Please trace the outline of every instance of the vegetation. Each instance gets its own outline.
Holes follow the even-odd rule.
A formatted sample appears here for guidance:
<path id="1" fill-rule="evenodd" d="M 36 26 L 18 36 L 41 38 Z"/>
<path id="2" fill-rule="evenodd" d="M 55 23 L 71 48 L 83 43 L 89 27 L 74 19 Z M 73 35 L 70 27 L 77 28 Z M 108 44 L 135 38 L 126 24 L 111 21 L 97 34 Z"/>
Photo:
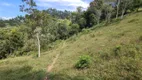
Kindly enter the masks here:
<path id="1" fill-rule="evenodd" d="M 127 79 L 141 79 L 142 74 L 141 73 L 142 65 L 141 67 L 142 46 L 142 42 L 141 38 L 142 34 L 141 29 L 142 29 L 141 25 L 142 17 L 141 19 L 142 13 L 140 12 L 138 13 L 133 13 L 125 17 L 125 19 L 121 21 L 110 24 L 109 25 L 98 28 L 95 26 L 87 30 L 86 29 L 87 33 L 82 32 L 75 36 L 73 36 L 67 40 L 57 41 L 54 44 L 54 49 L 50 50 L 40 54 L 42 54 L 40 58 L 38 58 L 31 56 L 25 56 L 5 59 L 0 61 L 0 79 L 5 80 L 11 79 L 12 80 L 23 80 L 32 79 L 36 80 L 43 79 L 46 75 L 46 70 L 47 66 L 51 64 L 57 53 L 61 53 L 51 73 L 48 74 L 48 77 L 52 80 L 81 80 L 86 79 L 90 80 L 95 79 Z M 78 58 L 83 55 L 87 55 L 91 57 L 91 63 L 87 69 L 75 69 L 74 67 L 79 59 Z M 130 23 L 128 22 L 135 19 L 136 20 Z M 62 48 L 62 47 L 64 43 L 64 48 Z"/>
<path id="2" fill-rule="evenodd" d="M 90 56 L 84 55 L 85 56 L 80 56 L 80 58 L 78 62 L 77 62 L 75 66 L 77 69 L 81 69 L 88 68 L 89 67 L 91 63 L 91 59 Z"/>
<path id="3" fill-rule="evenodd" d="M 122 1 L 116 0 L 118 1 L 112 0 L 108 1 L 102 0 L 95 0 L 91 2 L 89 8 L 85 11 L 84 12 L 82 7 L 78 7 L 76 11 L 75 12 L 65 11 L 59 11 L 55 9 L 50 8 L 46 10 L 39 11 L 36 6 L 36 3 L 32 0 L 22 0 L 23 4 L 21 5 L 20 6 L 20 10 L 23 12 L 27 12 L 27 14 L 25 17 L 19 16 L 15 18 L 8 20 L 0 20 L 0 26 L 5 28 L 7 25 L 14 26 L 19 26 L 19 30 L 18 29 L 16 33 L 19 33 L 24 34 L 23 39 L 24 37 L 23 43 L 19 43 L 16 41 L 15 41 L 17 45 L 24 45 L 22 46 L 16 46 L 19 50 L 18 52 L 14 52 L 18 50 L 16 49 L 13 50 L 15 51 L 10 51 L 9 53 L 9 49 L 4 49 L 7 47 L 3 45 L 2 50 L 5 51 L 0 54 L 5 54 L 0 58 L 5 58 L 10 54 L 16 56 L 15 53 L 21 55 L 27 53 L 27 54 L 32 51 L 37 51 L 38 49 L 38 55 L 40 58 L 40 53 L 41 49 L 43 50 L 47 49 L 49 45 L 57 40 L 63 40 L 68 38 L 80 32 L 85 28 L 89 28 L 95 25 L 99 25 L 100 23 L 105 22 L 105 24 L 110 24 L 113 18 L 118 18 L 118 16 L 121 16 L 121 20 L 123 17 L 125 13 L 126 15 L 128 10 L 132 12 L 135 11 L 139 11 L 137 10 L 141 7 L 142 1 L 140 0 L 126 0 Z M 30 48 L 25 44 L 30 43 L 30 45 L 33 45 Z M 5 29 L 8 31 L 11 29 L 9 28 Z M 2 41 L 6 41 L 5 37 Z M 4 33 L 2 28 L 1 33 Z M 114 6 L 116 5 L 112 5 L 116 3 L 118 5 Z M 17 36 L 19 36 L 19 34 L 14 34 Z M 14 46 L 14 43 L 13 46 L 10 42 L 11 46 L 10 47 Z M 27 50 L 22 50 L 24 49 L 29 49 Z M 19 31 L 23 31 L 21 32 L 17 32 Z"/>
<path id="4" fill-rule="evenodd" d="M 142 66 L 141 61 L 142 57 L 142 26 L 141 28 L 142 22 L 142 14 L 139 10 L 142 6 L 142 1 L 140 0 L 95 0 L 91 2 L 87 10 L 83 11 L 82 7 L 78 7 L 76 11 L 72 12 L 68 11 L 60 11 L 51 8 L 46 10 L 37 10 L 36 3 L 32 0 L 22 0 L 23 3 L 20 7 L 20 11 L 28 13 L 23 17 L 18 17 L 8 20 L 0 20 L 0 60 L 0 75 L 0 79 L 5 80 L 43 80 L 47 76 L 52 80 L 105 80 L 122 79 L 127 80 L 132 79 L 141 80 L 142 72 Z M 57 54 L 60 54 L 56 64 L 51 72 L 47 74 L 47 65 L 50 65 Z"/>
<path id="5" fill-rule="evenodd" d="M 15 26 L 19 26 L 24 23 L 25 19 L 23 16 L 17 16 L 17 17 L 7 20 L 0 19 L 0 28 L 4 27 L 8 27 L 6 26 L 10 27 Z"/>

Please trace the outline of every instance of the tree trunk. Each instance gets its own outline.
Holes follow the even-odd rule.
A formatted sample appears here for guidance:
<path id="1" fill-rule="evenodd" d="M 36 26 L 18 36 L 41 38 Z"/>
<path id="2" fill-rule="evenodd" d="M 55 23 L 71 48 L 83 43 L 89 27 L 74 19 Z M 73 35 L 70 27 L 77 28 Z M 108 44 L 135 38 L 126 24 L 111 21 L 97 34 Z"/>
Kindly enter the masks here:
<path id="1" fill-rule="evenodd" d="M 98 25 L 100 22 L 100 17 L 97 22 Z"/>
<path id="2" fill-rule="evenodd" d="M 105 19 L 106 21 L 106 25 L 108 21 L 108 11 L 106 11 L 105 15 L 106 15 Z"/>
<path id="3" fill-rule="evenodd" d="M 108 15 L 108 23 L 112 22 L 111 21 L 111 14 L 112 16 L 111 11 Z"/>
<path id="4" fill-rule="evenodd" d="M 117 7 L 116 19 L 118 19 L 119 11 L 120 0 L 118 0 Z"/>
<path id="5" fill-rule="evenodd" d="M 38 57 L 40 57 L 40 43 L 39 34 L 37 32 L 37 36 L 38 46 Z"/>
<path id="6" fill-rule="evenodd" d="M 126 8 L 125 6 L 124 9 L 122 11 L 121 19 L 123 19 Z"/>

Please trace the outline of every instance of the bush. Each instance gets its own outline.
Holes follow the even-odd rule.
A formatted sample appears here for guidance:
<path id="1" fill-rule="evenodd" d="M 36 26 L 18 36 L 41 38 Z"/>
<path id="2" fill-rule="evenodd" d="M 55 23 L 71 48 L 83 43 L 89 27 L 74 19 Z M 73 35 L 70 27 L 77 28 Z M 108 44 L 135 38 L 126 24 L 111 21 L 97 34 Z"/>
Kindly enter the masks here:
<path id="1" fill-rule="evenodd" d="M 0 35 L 1 33 L 0 40 L 0 59 L 5 58 L 9 55 L 13 54 L 14 52 L 20 49 L 24 46 L 24 39 L 23 41 L 24 38 L 23 33 L 19 31 L 19 29 L 15 27 L 16 28 L 8 29 L 4 29 L 0 30 Z"/>
<path id="2" fill-rule="evenodd" d="M 80 28 L 81 29 L 85 28 L 86 24 L 86 22 L 85 18 L 81 18 L 76 22 L 79 24 Z"/>
<path id="3" fill-rule="evenodd" d="M 77 34 L 79 31 L 79 25 L 77 24 L 72 24 L 71 26 L 70 33 L 69 31 L 70 35 L 72 35 Z"/>
<path id="4" fill-rule="evenodd" d="M 59 39 L 66 39 L 68 37 L 69 33 L 68 28 L 69 26 L 65 24 L 67 23 L 59 23 L 58 26 L 57 32 L 59 36 Z"/>
<path id="5" fill-rule="evenodd" d="M 88 34 L 90 31 L 90 29 L 82 29 L 82 34 Z"/>
<path id="6" fill-rule="evenodd" d="M 76 63 L 75 68 L 80 69 L 89 68 L 89 67 L 91 63 L 91 57 L 87 55 L 82 55 L 84 56 L 80 56 L 80 58 L 78 62 Z"/>
<path id="7" fill-rule="evenodd" d="M 119 44 L 118 47 L 117 45 L 114 49 L 114 52 L 115 56 L 119 56 L 120 51 L 121 47 Z"/>
<path id="8" fill-rule="evenodd" d="M 5 20 L 1 20 L 0 18 L 0 27 L 6 27 L 6 25 L 4 21 Z"/>

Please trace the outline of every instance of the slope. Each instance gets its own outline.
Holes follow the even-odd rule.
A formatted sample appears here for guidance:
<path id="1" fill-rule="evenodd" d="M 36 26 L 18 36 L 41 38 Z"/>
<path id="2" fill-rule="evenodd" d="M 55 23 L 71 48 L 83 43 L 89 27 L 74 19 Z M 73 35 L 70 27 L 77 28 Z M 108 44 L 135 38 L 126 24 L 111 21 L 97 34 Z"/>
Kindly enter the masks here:
<path id="1" fill-rule="evenodd" d="M 53 69 L 48 74 L 48 78 L 52 80 L 102 80 L 107 79 L 111 80 L 116 79 L 125 79 L 123 80 L 130 79 L 141 79 L 142 73 L 142 12 L 141 12 L 133 14 L 127 15 L 125 19 L 121 21 L 118 21 L 106 26 L 104 26 L 97 28 L 95 26 L 91 29 L 87 29 L 75 36 L 74 36 L 67 40 L 63 41 L 61 41 L 59 45 L 54 49 L 50 51 L 43 53 L 42 54 L 41 58 L 35 58 L 31 56 L 27 56 L 12 58 L 7 59 L 3 60 L 0 61 L 0 80 L 43 80 L 47 74 L 46 75 L 47 67 L 47 66 L 51 64 L 56 55 L 59 54 L 57 61 L 54 65 Z M 75 69 L 74 66 L 78 60 L 80 55 L 90 55 L 92 59 L 92 64 L 91 62 L 90 68 L 86 69 L 80 70 Z M 63 44 L 66 45 L 62 48 Z"/>

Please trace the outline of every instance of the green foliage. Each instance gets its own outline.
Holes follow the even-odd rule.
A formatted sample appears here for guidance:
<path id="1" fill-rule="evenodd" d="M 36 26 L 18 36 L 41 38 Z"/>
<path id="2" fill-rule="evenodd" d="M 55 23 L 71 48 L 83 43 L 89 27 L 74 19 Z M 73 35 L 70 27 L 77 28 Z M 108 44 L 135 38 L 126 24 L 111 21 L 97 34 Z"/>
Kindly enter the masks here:
<path id="1" fill-rule="evenodd" d="M 13 28 L 11 29 L 1 29 L 0 32 L 1 36 L 0 37 L 1 41 L 0 39 L 1 46 L 0 44 L 0 58 L 6 58 L 10 53 L 11 55 L 14 51 L 18 50 L 24 46 L 24 40 L 23 39 L 24 37 L 22 32 L 21 31 L 20 33 L 18 28 Z"/>
<path id="2" fill-rule="evenodd" d="M 24 4 L 20 5 L 20 11 L 23 12 L 27 12 L 29 14 L 35 13 L 34 12 L 36 9 L 36 2 L 35 4 L 34 0 L 22 0 L 23 3 Z"/>
<path id="3" fill-rule="evenodd" d="M 0 27 L 5 27 L 6 25 L 4 21 L 5 20 L 0 20 Z"/>
<path id="4" fill-rule="evenodd" d="M 80 29 L 79 30 L 79 25 L 77 24 L 72 24 L 71 26 L 70 33 L 69 31 L 70 35 L 73 35 L 78 33 Z"/>
<path id="5" fill-rule="evenodd" d="M 0 60 L 0 79 L 5 80 L 43 80 L 46 74 L 45 70 L 46 72 L 47 65 L 51 64 L 52 61 L 58 53 L 62 53 L 59 57 L 56 62 L 52 73 L 48 75 L 49 79 L 56 80 L 115 80 L 113 79 L 120 80 L 131 80 L 129 79 L 137 80 L 141 80 L 142 78 L 142 43 L 139 38 L 142 36 L 142 31 L 141 23 L 142 21 L 141 16 L 141 12 L 134 14 L 133 13 L 130 17 L 129 15 L 124 18 L 124 20 L 120 21 L 120 24 L 116 23 L 115 22 L 107 26 L 102 25 L 94 26 L 98 28 L 88 29 L 87 34 L 74 36 L 74 37 L 71 41 L 62 40 L 60 41 L 58 46 L 53 49 L 45 49 L 46 52 L 43 52 L 41 58 L 34 58 L 31 56 L 25 56 Z M 43 36 L 41 35 L 43 41 L 42 43 L 46 45 L 48 45 L 48 44 L 44 42 L 49 40 L 47 39 L 52 39 L 51 34 L 54 38 L 56 37 L 57 39 L 58 33 L 56 33 L 56 32 L 58 28 L 58 23 L 56 23 L 57 20 L 52 21 L 52 20 L 47 23 L 52 23 L 45 26 L 43 26 Z M 77 70 L 73 68 L 76 62 L 77 59 L 78 61 L 78 56 L 82 55 L 82 53 L 86 53 L 92 57 L 93 62 L 88 69 L 81 70 Z M 128 23 L 128 21 L 133 20 L 131 19 L 140 19 L 135 23 Z M 125 33 L 123 32 L 127 32 L 126 34 L 121 37 L 117 38 L 112 37 Z M 19 31 L 22 32 L 26 33 L 30 26 L 26 26 L 29 27 L 21 30 Z M 25 43 L 27 43 L 27 45 L 30 40 L 31 41 L 33 45 L 35 41 L 33 37 L 32 40 L 28 39 L 29 41 Z M 0 32 L 3 32 L 1 36 L 6 33 L 10 32 L 11 31 L 4 32 L 3 31 L 5 30 L 1 30 Z M 118 51 L 119 55 L 115 55 L 114 50 Z M 90 34 L 95 34 L 95 37 L 90 37 Z M 70 29 L 71 25 L 70 23 L 70 25 L 66 27 L 70 27 L 66 29 Z M 27 41 L 25 38 L 23 42 Z M 121 45 L 120 48 L 119 50 L 119 45 Z M 28 34 L 27 35 L 31 33 L 29 31 Z M 50 35 L 50 36 L 47 37 L 47 35 Z M 54 45 L 52 46 L 56 46 L 56 44 Z M 29 45 L 26 46 L 30 46 L 30 43 Z M 22 28 L 22 26 L 19 27 Z M 66 44 L 61 44 L 64 43 Z M 34 54 L 37 52 L 33 53 Z"/>
<path id="6" fill-rule="evenodd" d="M 142 0 L 133 0 L 133 5 L 132 3 L 129 7 L 131 11 L 138 11 L 139 8 L 142 7 Z"/>
<path id="7" fill-rule="evenodd" d="M 30 40 L 26 40 L 26 41 L 23 47 L 22 48 L 22 52 L 27 53 L 31 51 L 36 51 L 36 47 L 37 47 L 35 43 L 35 40 L 31 39 Z"/>
<path id="8" fill-rule="evenodd" d="M 86 22 L 85 18 L 81 17 L 78 21 L 77 23 L 79 24 L 80 28 L 81 29 L 85 28 L 86 24 Z"/>
<path id="9" fill-rule="evenodd" d="M 96 24 L 97 24 L 97 20 L 95 14 L 94 15 L 93 13 L 89 15 L 90 22 L 90 26 L 92 26 Z"/>
<path id="10" fill-rule="evenodd" d="M 114 8 L 113 9 L 112 5 L 107 5 L 109 4 L 106 5 L 105 3 L 103 10 L 104 10 L 106 23 L 107 24 L 111 22 L 112 12 Z"/>
<path id="11" fill-rule="evenodd" d="M 90 31 L 90 29 L 83 29 L 81 33 L 84 34 L 88 34 Z"/>
<path id="12" fill-rule="evenodd" d="M 64 11 L 57 10 L 57 9 L 50 8 L 44 11 L 46 12 L 52 16 L 52 17 L 60 19 L 69 19 L 71 15 L 71 12 L 66 10 Z"/>
<path id="13" fill-rule="evenodd" d="M 115 56 L 119 56 L 120 50 L 121 50 L 121 46 L 117 46 L 114 48 L 114 52 Z"/>
<path id="14" fill-rule="evenodd" d="M 80 69 L 89 68 L 89 67 L 91 64 L 91 57 L 87 55 L 82 55 L 84 56 L 80 56 L 79 61 L 76 63 L 75 68 Z"/>
<path id="15" fill-rule="evenodd" d="M 66 39 L 68 37 L 69 31 L 68 32 L 69 24 L 65 21 L 61 22 L 59 22 L 58 25 L 57 32 L 59 36 L 59 39 Z"/>
<path id="16" fill-rule="evenodd" d="M 57 31 L 59 34 L 59 38 L 62 39 L 66 39 L 66 38 L 68 35 L 68 31 L 66 30 L 68 30 L 65 24 L 61 23 L 60 25 L 59 23 L 59 27 Z"/>
<path id="17" fill-rule="evenodd" d="M 108 1 L 102 0 L 95 0 L 91 2 L 87 10 L 85 11 L 84 12 L 82 7 L 78 7 L 76 11 L 74 12 L 66 11 L 59 11 L 55 9 L 50 8 L 47 10 L 37 10 L 35 1 L 33 0 L 22 0 L 23 4 L 21 5 L 20 6 L 21 11 L 27 13 L 25 17 L 19 16 L 18 16 L 15 18 L 8 20 L 0 20 L 0 27 L 4 27 L 8 25 L 13 26 L 18 26 L 21 28 L 18 30 L 14 30 L 15 28 L 7 30 L 0 30 L 0 33 L 4 35 L 0 35 L 1 37 L 0 44 L 1 42 L 1 50 L 0 52 L 2 56 L 0 58 L 5 57 L 10 54 L 21 55 L 24 53 L 27 53 L 31 51 L 36 51 L 37 46 L 36 39 L 36 35 L 38 32 L 40 40 L 41 44 L 41 48 L 44 49 L 49 48 L 48 45 L 49 45 L 57 40 L 61 40 L 66 39 L 73 35 L 78 33 L 78 32 L 82 31 L 82 34 L 86 34 L 89 33 L 90 30 L 84 28 L 89 28 L 94 26 L 101 27 L 101 26 L 97 26 L 97 24 L 99 25 L 99 23 L 104 21 L 105 19 L 106 21 L 106 23 L 110 23 L 112 20 L 110 19 L 114 18 L 114 16 L 116 13 L 116 6 L 111 3 L 117 3 L 116 0 L 106 0 Z M 136 10 L 141 7 L 142 0 L 121 0 L 121 4 L 119 6 L 119 17 L 123 11 L 124 13 L 125 14 L 126 14 L 128 10 Z M 120 38 L 123 36 L 125 36 L 124 33 L 121 33 L 117 35 L 114 35 L 114 38 Z M 137 19 L 133 19 L 129 21 L 127 22 L 129 23 L 137 21 Z M 94 37 L 98 35 L 96 35 L 89 35 L 93 38 Z M 116 52 L 114 49 L 114 53 L 117 53 L 117 49 Z M 25 26 L 21 26 L 23 25 L 23 22 Z M 97 28 L 93 28 L 91 29 L 95 29 Z M 116 19 L 115 22 L 117 22 Z"/>
<path id="18" fill-rule="evenodd" d="M 0 27 L 5 27 L 9 26 L 10 27 L 14 26 L 18 26 L 24 23 L 25 19 L 23 16 L 17 16 L 17 17 L 10 19 L 6 20 L 2 19 L 0 19 Z"/>

